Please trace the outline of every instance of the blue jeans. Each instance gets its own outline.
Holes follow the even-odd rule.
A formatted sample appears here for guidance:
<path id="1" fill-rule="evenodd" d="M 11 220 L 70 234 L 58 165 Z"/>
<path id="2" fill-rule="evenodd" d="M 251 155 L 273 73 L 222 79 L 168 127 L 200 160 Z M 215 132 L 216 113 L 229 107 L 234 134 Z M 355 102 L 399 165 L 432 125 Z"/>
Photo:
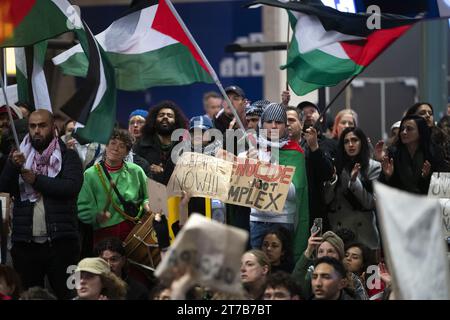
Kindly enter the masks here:
<path id="1" fill-rule="evenodd" d="M 291 234 L 291 238 L 293 238 L 294 230 L 294 224 L 282 223 L 259 222 L 250 221 L 250 240 L 252 249 L 261 249 L 263 240 L 266 234 L 271 230 L 277 227 L 283 227 L 287 229 Z"/>

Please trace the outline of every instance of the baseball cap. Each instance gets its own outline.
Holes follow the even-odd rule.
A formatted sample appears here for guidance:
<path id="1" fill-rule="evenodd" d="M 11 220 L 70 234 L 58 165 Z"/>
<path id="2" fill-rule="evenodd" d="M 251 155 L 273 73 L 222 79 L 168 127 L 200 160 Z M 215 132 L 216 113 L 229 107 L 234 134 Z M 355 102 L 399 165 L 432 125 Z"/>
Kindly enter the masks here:
<path id="1" fill-rule="evenodd" d="M 83 271 L 88 272 L 99 275 L 102 274 L 110 272 L 110 267 L 109 265 L 104 259 L 96 257 L 97 258 L 86 258 L 80 261 L 75 271 L 75 272 L 79 272 Z"/>
<path id="2" fill-rule="evenodd" d="M 240 87 L 233 85 L 225 88 L 225 92 L 227 93 L 232 92 L 244 98 L 245 98 L 245 94 L 243 90 Z"/>
<path id="3" fill-rule="evenodd" d="M 309 101 L 302 101 L 304 102 L 301 102 L 297 105 L 297 109 L 302 110 L 306 107 L 312 107 L 316 109 L 316 110 L 320 112 L 320 111 L 317 105 Z"/>
<path id="4" fill-rule="evenodd" d="M 197 128 L 204 130 L 206 130 L 210 129 L 214 127 L 212 122 L 210 118 L 206 116 L 196 116 L 192 118 L 191 118 L 189 126 L 190 131 L 191 130 Z"/>

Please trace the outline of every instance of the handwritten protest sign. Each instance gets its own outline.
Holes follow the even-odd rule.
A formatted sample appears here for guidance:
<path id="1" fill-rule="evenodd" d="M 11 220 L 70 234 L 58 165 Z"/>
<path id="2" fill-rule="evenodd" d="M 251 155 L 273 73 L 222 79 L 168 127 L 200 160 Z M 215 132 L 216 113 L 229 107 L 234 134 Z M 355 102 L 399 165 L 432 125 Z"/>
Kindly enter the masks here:
<path id="1" fill-rule="evenodd" d="M 183 190 L 192 197 L 207 197 L 218 198 L 220 195 L 227 194 L 227 192 L 232 170 L 232 163 L 227 161 L 210 156 L 205 155 L 198 153 L 184 152 L 178 160 L 174 171 L 167 185 L 167 196 L 182 195 Z"/>
<path id="2" fill-rule="evenodd" d="M 289 189 L 290 184 L 295 171 L 295 167 L 282 166 L 246 158 L 245 160 L 240 159 L 234 163 L 229 190 L 226 198 L 223 199 L 224 202 L 243 206 L 252 207 L 264 211 L 281 213 L 285 203 Z"/>
<path id="3" fill-rule="evenodd" d="M 438 198 L 441 206 L 441 214 L 443 221 L 443 225 L 446 239 L 450 237 L 450 173 L 444 172 L 439 173 L 435 172 L 432 176 L 431 179 L 428 194 L 431 197 Z"/>
<path id="4" fill-rule="evenodd" d="M 238 294 L 242 293 L 242 287 L 240 279 L 240 265 L 241 257 L 245 250 L 249 233 L 241 229 L 222 224 L 206 218 L 198 214 L 192 214 L 185 225 L 177 236 L 174 242 L 155 271 L 155 276 L 161 278 L 168 280 L 173 280 L 174 270 L 190 272 L 194 282 L 211 288 L 225 292 Z"/>
<path id="5" fill-rule="evenodd" d="M 167 186 L 167 196 L 181 195 L 181 191 L 186 191 L 190 196 L 209 197 L 220 200 L 227 203 L 250 207 L 269 212 L 281 213 L 285 203 L 291 181 L 295 171 L 295 167 L 282 166 L 247 158 L 241 158 L 234 163 L 213 157 L 200 154 L 187 152 L 180 157 Z"/>

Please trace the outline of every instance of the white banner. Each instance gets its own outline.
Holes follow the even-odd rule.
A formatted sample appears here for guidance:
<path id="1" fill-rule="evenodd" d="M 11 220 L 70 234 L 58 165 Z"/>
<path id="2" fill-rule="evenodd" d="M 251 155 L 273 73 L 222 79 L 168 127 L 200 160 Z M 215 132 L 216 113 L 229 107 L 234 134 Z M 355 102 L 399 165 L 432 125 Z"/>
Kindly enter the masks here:
<path id="1" fill-rule="evenodd" d="M 428 194 L 429 197 L 438 198 L 441 205 L 441 214 L 443 222 L 443 227 L 445 239 L 450 238 L 450 173 L 444 172 L 439 173 L 435 172 L 432 176 L 431 179 Z"/>
<path id="2" fill-rule="evenodd" d="M 414 194 L 410 194 L 400 190 L 392 188 L 380 183 L 376 182 L 375 187 L 377 198 L 377 205 L 384 248 L 390 272 L 393 279 L 393 286 L 397 299 L 410 300 L 450 300 L 450 287 L 449 264 L 447 256 L 447 247 L 444 238 L 440 206 L 437 199 L 432 199 Z"/>

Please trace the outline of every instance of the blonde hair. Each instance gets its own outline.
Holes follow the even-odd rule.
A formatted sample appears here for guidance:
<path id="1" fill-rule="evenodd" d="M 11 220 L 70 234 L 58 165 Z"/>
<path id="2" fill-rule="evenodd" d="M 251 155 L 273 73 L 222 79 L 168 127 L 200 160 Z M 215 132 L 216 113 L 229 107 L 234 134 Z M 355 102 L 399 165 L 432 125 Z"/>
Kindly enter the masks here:
<path id="1" fill-rule="evenodd" d="M 270 261 L 266 253 L 261 250 L 257 249 L 253 249 L 243 253 L 246 254 L 251 254 L 255 256 L 259 265 L 263 267 L 266 266 L 268 267 L 268 272 L 269 274 L 271 270 L 271 266 Z"/>
<path id="2" fill-rule="evenodd" d="M 338 125 L 341 119 L 344 115 L 349 114 L 353 117 L 354 122 L 354 126 L 356 127 L 358 122 L 358 116 L 356 112 L 354 110 L 350 109 L 343 109 L 336 114 L 333 126 L 332 135 L 332 136 L 334 139 L 338 139 L 339 138 L 338 131 Z"/>

